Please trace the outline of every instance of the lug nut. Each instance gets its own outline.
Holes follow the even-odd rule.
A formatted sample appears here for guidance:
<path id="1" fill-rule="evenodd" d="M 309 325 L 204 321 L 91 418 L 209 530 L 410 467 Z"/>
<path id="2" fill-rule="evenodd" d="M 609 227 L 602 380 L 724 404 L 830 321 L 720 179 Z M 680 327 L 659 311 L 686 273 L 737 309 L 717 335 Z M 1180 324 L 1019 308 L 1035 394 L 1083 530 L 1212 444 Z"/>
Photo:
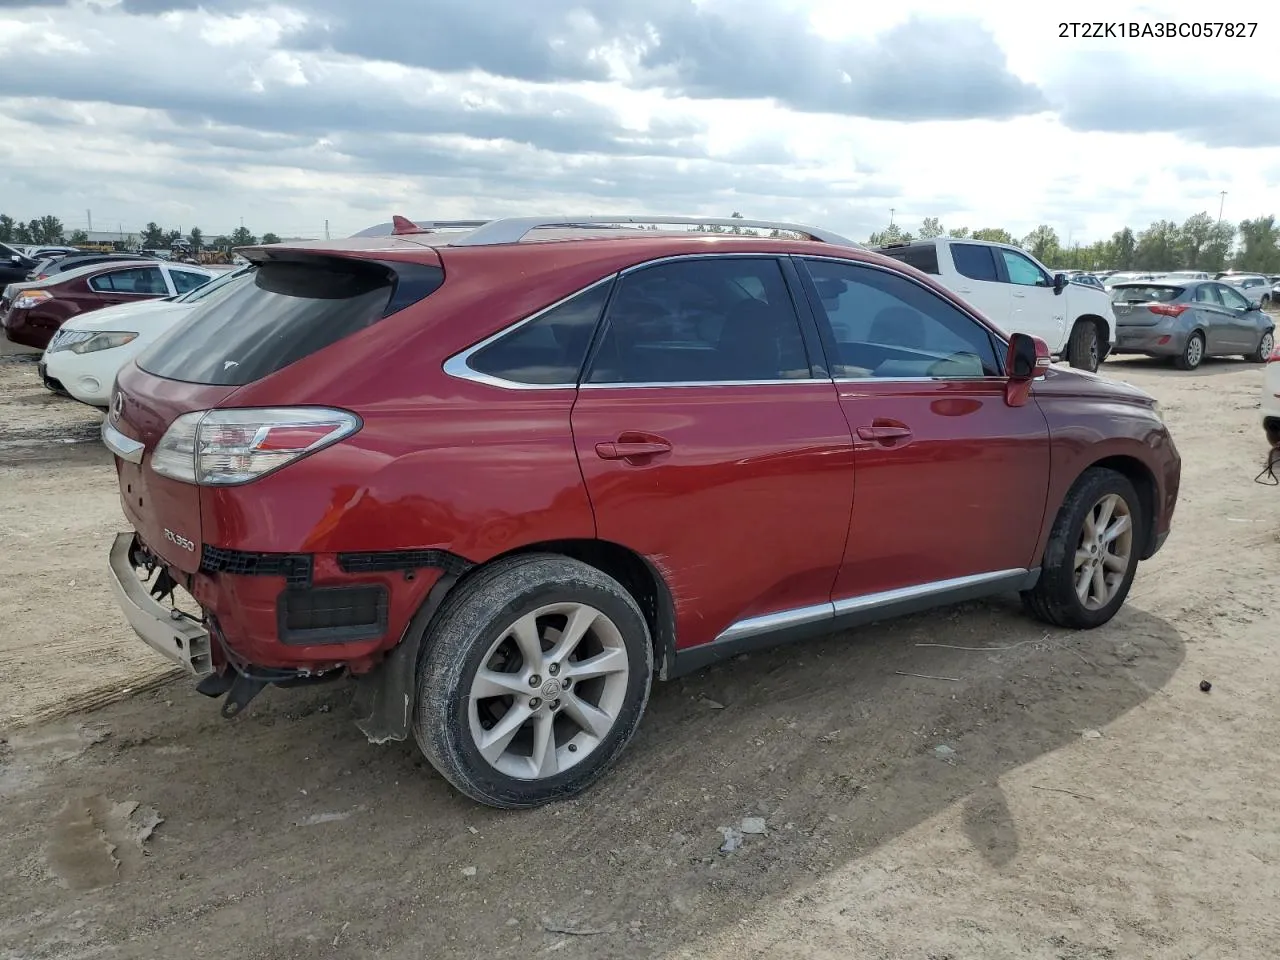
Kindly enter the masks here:
<path id="1" fill-rule="evenodd" d="M 528 682 L 531 687 L 536 687 L 540 686 L 541 682 L 541 678 L 538 674 L 534 674 L 529 678 Z"/>
<path id="2" fill-rule="evenodd" d="M 567 677 L 561 681 L 561 686 L 563 690 L 568 690 L 572 683 L 572 678 Z"/>
<path id="3" fill-rule="evenodd" d="M 529 705 L 531 709 L 537 709 L 541 706 L 542 702 L 540 698 L 534 697 L 529 701 Z"/>
<path id="4" fill-rule="evenodd" d="M 554 699 L 551 704 L 551 709 L 554 711 L 559 709 L 561 705 L 561 699 Z"/>
<path id="5" fill-rule="evenodd" d="M 551 663 L 548 667 L 548 671 L 551 676 L 556 676 L 559 672 L 559 663 Z"/>

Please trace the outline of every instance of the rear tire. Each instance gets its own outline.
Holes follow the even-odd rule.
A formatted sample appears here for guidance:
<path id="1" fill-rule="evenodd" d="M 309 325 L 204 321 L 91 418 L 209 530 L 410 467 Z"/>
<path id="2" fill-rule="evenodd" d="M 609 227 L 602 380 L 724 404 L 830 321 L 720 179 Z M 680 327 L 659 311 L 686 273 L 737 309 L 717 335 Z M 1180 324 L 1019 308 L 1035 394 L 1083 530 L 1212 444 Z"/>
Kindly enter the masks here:
<path id="1" fill-rule="evenodd" d="M 1274 331 L 1268 331 L 1261 337 L 1259 345 L 1256 351 L 1245 358 L 1255 363 L 1266 363 L 1270 356 L 1274 347 Z"/>
<path id="2" fill-rule="evenodd" d="M 427 636 L 417 672 L 414 737 L 429 762 L 458 790 L 479 803 L 510 809 L 534 807 L 582 792 L 604 774 L 631 739 L 647 705 L 653 668 L 653 651 L 648 625 L 634 599 L 616 580 L 588 565 L 556 554 L 530 554 L 499 561 L 464 581 L 450 595 Z"/>
<path id="3" fill-rule="evenodd" d="M 1035 587 L 1022 593 L 1023 604 L 1033 616 L 1053 626 L 1090 630 L 1108 622 L 1123 605 L 1135 574 L 1146 528 L 1140 500 L 1132 483 L 1123 475 L 1110 469 L 1094 467 L 1084 472 L 1069 491 L 1055 519 L 1041 565 L 1041 575 Z"/>
<path id="4" fill-rule="evenodd" d="M 1067 353 L 1068 361 L 1071 367 L 1096 372 L 1100 364 L 1102 355 L 1098 328 L 1091 320 L 1080 320 L 1075 324 L 1069 340 Z"/>
<path id="5" fill-rule="evenodd" d="M 1204 357 L 1205 343 L 1204 335 L 1197 330 L 1189 336 L 1182 352 L 1174 361 L 1177 368 L 1183 370 L 1193 370 L 1199 367 Z"/>

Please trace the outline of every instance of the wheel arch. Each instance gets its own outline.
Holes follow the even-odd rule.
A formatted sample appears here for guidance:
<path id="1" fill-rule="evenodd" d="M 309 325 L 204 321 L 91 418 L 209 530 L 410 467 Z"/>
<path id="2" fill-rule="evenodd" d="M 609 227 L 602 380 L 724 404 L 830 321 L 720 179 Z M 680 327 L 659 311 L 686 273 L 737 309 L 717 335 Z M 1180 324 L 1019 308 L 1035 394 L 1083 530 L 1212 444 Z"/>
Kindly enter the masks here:
<path id="1" fill-rule="evenodd" d="M 1139 559 L 1146 560 L 1155 553 L 1156 515 L 1159 497 L 1159 489 L 1154 471 L 1138 457 L 1125 454 L 1112 454 L 1085 464 L 1071 483 L 1073 488 L 1085 471 L 1094 468 L 1110 469 L 1126 477 L 1133 485 L 1138 495 L 1143 527 L 1141 534 L 1142 551 Z"/>
<path id="2" fill-rule="evenodd" d="M 1081 322 L 1088 322 L 1094 324 L 1099 338 L 1100 349 L 1108 346 L 1114 341 L 1113 332 L 1114 324 L 1109 322 L 1101 315 L 1094 313 L 1083 313 L 1076 317 L 1072 324 L 1072 333 Z"/>

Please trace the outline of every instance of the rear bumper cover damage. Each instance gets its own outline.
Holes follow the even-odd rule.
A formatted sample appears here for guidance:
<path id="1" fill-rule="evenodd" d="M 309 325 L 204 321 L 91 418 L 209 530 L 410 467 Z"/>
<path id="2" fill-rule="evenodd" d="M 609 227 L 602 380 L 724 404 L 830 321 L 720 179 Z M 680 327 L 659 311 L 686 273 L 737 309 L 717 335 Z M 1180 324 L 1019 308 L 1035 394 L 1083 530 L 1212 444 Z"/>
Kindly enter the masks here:
<path id="1" fill-rule="evenodd" d="M 206 677 L 214 672 L 210 634 L 202 625 L 157 601 L 151 594 L 147 586 L 138 576 L 134 558 L 137 537 L 132 533 L 120 533 L 114 540 L 109 552 L 110 585 L 115 598 L 138 637 L 150 647 L 194 677 Z"/>

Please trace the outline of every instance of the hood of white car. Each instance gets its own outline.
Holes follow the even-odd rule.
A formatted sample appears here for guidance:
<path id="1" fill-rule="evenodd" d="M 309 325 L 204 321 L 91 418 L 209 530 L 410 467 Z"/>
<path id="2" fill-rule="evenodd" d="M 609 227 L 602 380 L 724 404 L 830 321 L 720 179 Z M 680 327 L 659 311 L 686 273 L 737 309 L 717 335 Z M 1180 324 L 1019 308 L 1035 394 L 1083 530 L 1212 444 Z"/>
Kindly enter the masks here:
<path id="1" fill-rule="evenodd" d="M 190 311 L 197 303 L 177 303 L 165 300 L 153 299 L 106 307 L 67 321 L 62 328 L 66 330 L 146 332 L 158 326 L 167 326 Z"/>

